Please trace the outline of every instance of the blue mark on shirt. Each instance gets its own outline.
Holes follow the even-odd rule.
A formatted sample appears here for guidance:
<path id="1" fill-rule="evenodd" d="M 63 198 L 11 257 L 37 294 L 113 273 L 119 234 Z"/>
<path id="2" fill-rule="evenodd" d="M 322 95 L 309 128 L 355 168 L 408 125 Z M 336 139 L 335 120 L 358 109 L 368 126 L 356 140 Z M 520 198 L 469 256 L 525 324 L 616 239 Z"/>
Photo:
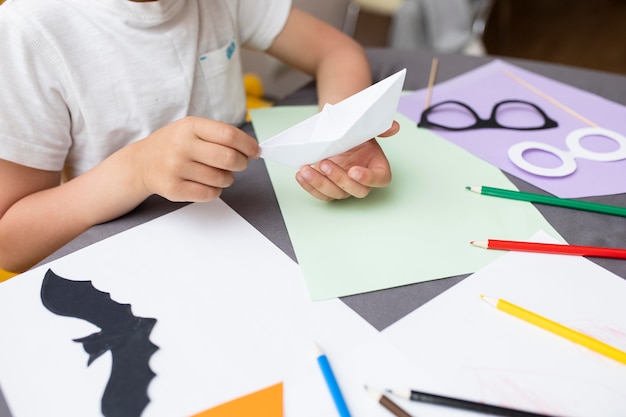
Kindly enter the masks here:
<path id="1" fill-rule="evenodd" d="M 235 52 L 237 47 L 236 44 L 235 40 L 231 40 L 231 41 L 226 49 L 226 56 L 228 60 L 232 60 L 231 59 Z M 207 55 L 203 55 L 199 57 L 199 61 L 203 61 L 207 60 Z"/>
<path id="2" fill-rule="evenodd" d="M 234 40 L 232 40 L 228 47 L 226 51 L 226 55 L 229 60 L 231 59 L 236 49 L 236 44 Z"/>

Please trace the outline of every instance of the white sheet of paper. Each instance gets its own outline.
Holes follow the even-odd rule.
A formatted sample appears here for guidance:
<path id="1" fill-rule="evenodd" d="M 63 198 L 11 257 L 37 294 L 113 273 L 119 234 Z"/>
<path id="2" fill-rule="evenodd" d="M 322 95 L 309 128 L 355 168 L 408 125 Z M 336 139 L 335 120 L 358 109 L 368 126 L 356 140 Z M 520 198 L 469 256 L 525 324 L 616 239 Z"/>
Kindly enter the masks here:
<path id="1" fill-rule="evenodd" d="M 296 169 L 342 153 L 388 130 L 391 126 L 396 113 L 407 69 L 404 69 L 334 105 L 326 104 L 319 113 L 261 143 L 261 157 Z"/>
<path id="2" fill-rule="evenodd" d="M 447 385 L 441 394 L 548 414 L 572 417 L 593 417 L 623 416 L 626 409 L 626 366 L 494 308 L 482 301 L 480 294 L 501 298 L 555 321 L 597 338 L 622 350 L 626 349 L 626 281 L 583 257 L 532 253 L 509 252 L 383 331 L 396 346 Z M 541 232 L 529 240 L 557 243 L 546 234 Z"/>
<path id="3" fill-rule="evenodd" d="M 97 332 L 98 328 L 84 320 L 56 315 L 42 305 L 40 294 L 43 276 L 48 269 L 67 279 L 91 282 L 97 290 L 110 293 L 113 302 L 131 304 L 133 315 L 158 319 L 149 339 L 160 348 L 151 356 L 150 367 L 156 374 L 149 386 L 150 401 L 142 416 L 185 417 L 280 382 L 284 383 L 285 416 L 331 416 L 337 412 L 316 361 L 314 342 L 323 347 L 332 363 L 349 405 L 354 414 L 385 417 L 388 413 L 370 398 L 362 384 L 391 383 L 407 384 L 409 376 L 420 375 L 428 381 L 427 374 L 417 368 L 376 330 L 338 299 L 315 303 L 310 300 L 298 265 L 219 199 L 210 203 L 190 205 L 23 274 L 0 285 L 0 383 L 13 417 L 55 415 L 88 417 L 101 415 L 100 402 L 111 371 L 111 352 L 107 351 L 89 366 L 82 345 L 72 340 Z"/>

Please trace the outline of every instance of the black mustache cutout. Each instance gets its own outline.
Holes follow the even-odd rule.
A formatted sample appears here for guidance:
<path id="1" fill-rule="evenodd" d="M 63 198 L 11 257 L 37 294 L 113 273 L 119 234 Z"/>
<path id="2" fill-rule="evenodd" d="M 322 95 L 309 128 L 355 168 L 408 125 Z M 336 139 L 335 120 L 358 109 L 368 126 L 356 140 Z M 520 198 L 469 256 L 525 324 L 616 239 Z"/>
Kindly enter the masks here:
<path id="1" fill-rule="evenodd" d="M 547 115 L 543 110 L 533 103 L 521 100 L 506 100 L 496 103 L 493 108 L 489 119 L 481 119 L 477 113 L 469 106 L 462 102 L 454 100 L 448 100 L 436 104 L 429 107 L 422 112 L 420 120 L 417 126 L 423 128 L 434 128 L 452 131 L 459 131 L 490 128 L 495 129 L 503 129 L 527 131 L 528 130 L 543 130 L 558 127 L 558 123 Z M 509 105 L 514 104 L 528 106 L 534 110 L 542 117 L 544 121 L 542 125 L 532 126 L 505 126 L 499 123 L 497 119 L 498 110 L 503 106 Z M 474 118 L 474 123 L 470 125 L 461 127 L 448 126 L 428 120 L 429 115 L 443 105 L 456 105 L 458 109 L 466 112 Z"/>
<path id="2" fill-rule="evenodd" d="M 54 314 L 82 319 L 99 327 L 101 331 L 73 341 L 82 343 L 84 349 L 89 355 L 88 366 L 109 349 L 112 356 L 112 367 L 110 377 L 101 400 L 101 411 L 105 417 L 129 417 L 140 416 L 150 400 L 147 393 L 148 385 L 156 374 L 149 368 L 149 360 L 158 347 L 151 342 L 149 338 L 152 329 L 156 323 L 156 319 L 133 316 L 129 304 L 120 304 L 111 299 L 108 293 L 102 292 L 93 287 L 91 281 L 74 281 L 63 278 L 48 270 L 45 275 L 41 289 L 41 299 L 45 307 Z"/>

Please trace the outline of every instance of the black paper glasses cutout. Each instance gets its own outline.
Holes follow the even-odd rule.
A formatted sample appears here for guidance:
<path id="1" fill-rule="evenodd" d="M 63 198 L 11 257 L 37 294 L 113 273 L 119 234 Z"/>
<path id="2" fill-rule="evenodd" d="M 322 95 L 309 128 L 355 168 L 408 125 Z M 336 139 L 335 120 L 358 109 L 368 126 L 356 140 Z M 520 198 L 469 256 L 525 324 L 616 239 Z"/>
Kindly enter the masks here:
<path id="1" fill-rule="evenodd" d="M 421 119 L 417 127 L 428 128 L 433 128 L 454 131 L 460 131 L 487 128 L 517 130 L 540 130 L 553 128 L 558 126 L 557 122 L 549 117 L 543 110 L 536 105 L 532 103 L 520 100 L 504 100 L 494 105 L 489 119 L 481 119 L 477 113 L 470 107 L 464 103 L 453 100 L 450 100 L 441 102 L 429 107 L 422 112 Z M 539 123 L 527 126 L 519 125 L 514 125 L 505 120 L 504 114 L 515 111 L 523 111 L 529 110 L 535 113 L 543 119 L 543 123 Z M 442 124 L 441 121 L 434 118 L 435 112 L 460 113 L 468 117 L 468 124 L 462 125 L 452 126 L 448 124 Z"/>

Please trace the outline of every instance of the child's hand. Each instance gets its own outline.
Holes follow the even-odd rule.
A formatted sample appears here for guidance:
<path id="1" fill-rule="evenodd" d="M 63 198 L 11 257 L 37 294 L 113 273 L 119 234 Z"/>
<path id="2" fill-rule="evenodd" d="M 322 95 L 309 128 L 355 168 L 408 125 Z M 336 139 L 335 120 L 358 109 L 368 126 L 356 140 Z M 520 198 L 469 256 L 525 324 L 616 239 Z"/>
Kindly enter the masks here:
<path id="1" fill-rule="evenodd" d="M 249 158 L 258 158 L 260 149 L 256 140 L 239 129 L 224 123 L 198 117 L 187 117 L 170 124 L 156 131 L 143 140 L 131 145 L 136 147 L 134 160 L 140 184 L 148 194 L 158 194 L 172 201 L 184 201 L 195 202 L 208 201 L 219 197 L 223 188 L 229 187 L 234 181 L 233 172 L 241 171 L 247 168 Z"/>
<path id="2" fill-rule="evenodd" d="M 303 188 L 316 198 L 324 200 L 344 199 L 353 196 L 359 198 L 367 197 L 372 188 L 386 187 L 391 182 L 391 172 L 388 160 L 376 140 L 373 139 L 334 157 L 322 161 L 311 166 L 303 166 L 296 175 L 296 179 Z M 379 136 L 383 137 L 391 136 L 399 132 L 399 124 L 394 121 L 392 127 L 386 132 Z"/>

